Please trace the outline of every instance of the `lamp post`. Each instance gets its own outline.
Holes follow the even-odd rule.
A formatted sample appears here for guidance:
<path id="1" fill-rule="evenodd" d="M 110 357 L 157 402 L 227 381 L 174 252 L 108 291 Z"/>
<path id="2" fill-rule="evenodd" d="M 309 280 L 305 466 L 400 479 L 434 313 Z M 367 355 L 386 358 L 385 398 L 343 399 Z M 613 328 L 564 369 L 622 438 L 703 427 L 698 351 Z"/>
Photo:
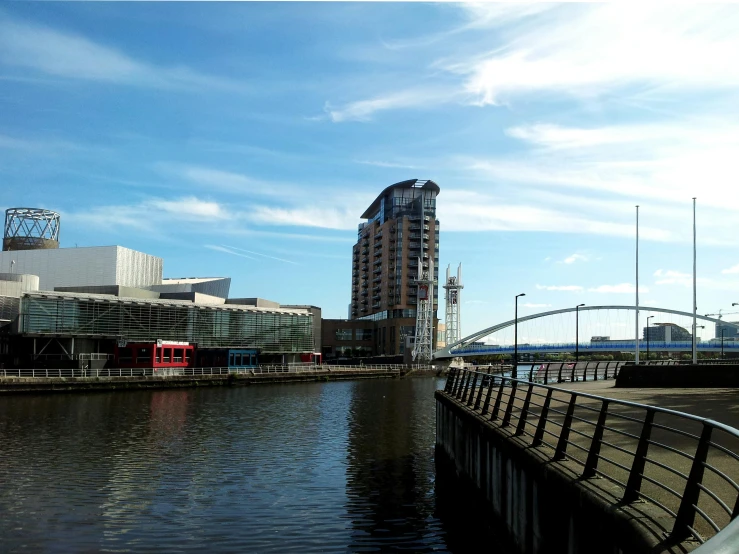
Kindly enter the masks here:
<path id="1" fill-rule="evenodd" d="M 649 320 L 655 316 L 653 314 L 652 316 L 648 316 L 646 319 L 647 322 L 645 335 L 646 341 L 646 354 L 647 360 L 648 362 L 650 358 L 649 349 Z"/>
<path id="2" fill-rule="evenodd" d="M 575 347 L 576 345 L 575 358 L 575 363 L 577 363 L 579 358 L 579 307 L 585 306 L 585 304 L 580 304 L 576 306 L 576 342 Z"/>
<path id="3" fill-rule="evenodd" d="M 722 327 L 721 332 L 721 358 L 723 361 L 724 357 L 724 334 L 726 330 L 727 329 Z"/>
<path id="4" fill-rule="evenodd" d="M 518 298 L 525 295 L 525 293 L 522 293 L 515 296 L 515 301 L 514 324 L 514 351 L 513 370 L 512 372 L 513 378 L 517 378 L 518 353 L 517 350 L 517 304 Z"/>

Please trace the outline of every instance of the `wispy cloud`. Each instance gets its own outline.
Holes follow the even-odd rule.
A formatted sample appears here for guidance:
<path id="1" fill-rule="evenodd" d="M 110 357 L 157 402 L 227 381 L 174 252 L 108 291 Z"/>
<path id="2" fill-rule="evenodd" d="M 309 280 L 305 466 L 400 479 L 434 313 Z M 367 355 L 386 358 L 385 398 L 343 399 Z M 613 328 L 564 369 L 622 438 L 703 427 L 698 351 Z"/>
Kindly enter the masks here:
<path id="1" fill-rule="evenodd" d="M 24 67 L 46 74 L 66 78 L 158 88 L 199 90 L 203 87 L 234 90 L 244 86 L 232 81 L 204 74 L 182 65 L 161 66 L 135 59 L 112 47 L 96 43 L 83 36 L 60 31 L 48 27 L 11 18 L 0 12 L 0 61 L 8 65 Z"/>
<path id="2" fill-rule="evenodd" d="M 559 291 L 578 292 L 583 290 L 583 286 L 573 285 L 554 285 L 548 286 L 536 284 L 536 288 L 539 290 L 555 291 Z"/>
<path id="3" fill-rule="evenodd" d="M 284 208 L 265 206 L 254 206 L 249 215 L 250 220 L 261 224 L 285 226 L 298 226 L 345 230 L 356 229 L 359 219 L 356 214 L 359 213 L 359 206 L 352 208 L 339 208 L 331 206 L 300 207 L 294 208 Z"/>
<path id="4" fill-rule="evenodd" d="M 229 248 L 217 245 L 205 245 L 205 248 L 212 250 L 229 254 L 235 256 L 253 260 L 256 260 L 256 258 L 237 252 L 236 252 Z"/>
<path id="5" fill-rule="evenodd" d="M 351 121 L 369 121 L 377 112 L 407 108 L 417 109 L 427 107 L 433 107 L 441 103 L 452 101 L 459 94 L 444 89 L 422 88 L 424 89 L 411 89 L 390 94 L 379 94 L 372 98 L 349 102 L 337 107 L 327 101 L 323 109 L 333 123 Z"/>
<path id="6" fill-rule="evenodd" d="M 567 257 L 560 262 L 558 263 L 568 264 L 572 264 L 578 261 L 587 261 L 588 257 L 582 254 L 576 253 L 573 254 Z"/>
<path id="7" fill-rule="evenodd" d="M 603 293 L 611 293 L 620 294 L 635 293 L 636 289 L 635 285 L 628 283 L 620 283 L 622 284 L 610 285 L 601 285 L 596 287 L 588 288 L 588 292 Z M 649 289 L 647 287 L 639 286 L 639 293 L 648 293 Z"/>
<path id="8" fill-rule="evenodd" d="M 552 307 L 552 305 L 551 304 L 537 303 L 524 303 L 522 306 L 525 308 L 543 308 Z"/>
<path id="9" fill-rule="evenodd" d="M 369 165 L 378 167 L 391 168 L 416 169 L 419 167 L 414 165 L 398 162 L 375 161 L 367 160 L 357 160 L 356 163 L 365 165 Z"/>
<path id="10" fill-rule="evenodd" d="M 739 273 L 739 263 L 735 265 L 730 267 L 722 270 L 721 271 L 722 274 L 735 274 Z"/>
<path id="11" fill-rule="evenodd" d="M 257 252 L 241 248 L 225 245 L 226 247 L 231 249 L 240 251 L 245 252 L 266 258 L 275 260 L 291 264 L 299 265 L 297 262 L 277 257 Z"/>

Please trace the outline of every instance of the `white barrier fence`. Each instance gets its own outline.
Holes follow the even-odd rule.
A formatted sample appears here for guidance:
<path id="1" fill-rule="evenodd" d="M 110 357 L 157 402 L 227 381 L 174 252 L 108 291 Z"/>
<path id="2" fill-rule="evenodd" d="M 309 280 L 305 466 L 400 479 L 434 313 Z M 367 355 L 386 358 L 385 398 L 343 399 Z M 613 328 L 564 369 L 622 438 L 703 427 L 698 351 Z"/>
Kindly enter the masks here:
<path id="1" fill-rule="evenodd" d="M 352 371 L 356 372 L 369 371 L 383 371 L 391 373 L 414 369 L 425 370 L 431 370 L 434 366 L 422 365 L 408 365 L 396 364 L 349 366 L 302 364 L 291 364 L 287 365 L 264 365 L 252 368 L 217 367 L 201 368 L 119 368 L 85 369 L 70 368 L 62 369 L 0 369 L 0 377 L 29 377 L 40 378 L 61 377 L 65 378 L 80 377 L 122 377 L 145 376 L 161 377 L 166 376 L 192 376 L 238 374 L 314 373 L 323 372 Z"/>

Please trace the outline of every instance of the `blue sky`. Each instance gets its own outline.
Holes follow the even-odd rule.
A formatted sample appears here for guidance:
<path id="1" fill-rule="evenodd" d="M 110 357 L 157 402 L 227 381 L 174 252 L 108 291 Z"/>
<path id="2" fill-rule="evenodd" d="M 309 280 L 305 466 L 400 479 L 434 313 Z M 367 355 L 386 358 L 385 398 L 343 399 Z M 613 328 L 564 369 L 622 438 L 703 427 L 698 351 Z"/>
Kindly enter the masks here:
<path id="1" fill-rule="evenodd" d="M 319 304 L 327 317 L 345 317 L 350 296 L 351 248 L 362 211 L 386 185 L 410 178 L 432 179 L 440 185 L 441 265 L 464 263 L 463 331 L 469 332 L 511 317 L 514 294 L 525 292 L 521 313 L 585 304 L 631 304 L 634 296 L 634 204 L 641 204 L 641 303 L 691 311 L 692 196 L 698 196 L 699 313 L 715 312 L 739 300 L 739 249 L 737 245 L 739 114 L 738 7 L 566 5 L 171 3 L 5 3 L 0 10 L 0 207 L 44 207 L 62 212 L 62 246 L 119 244 L 164 257 L 165 276 L 232 276 L 232 296 L 263 296 L 283 303 Z"/>

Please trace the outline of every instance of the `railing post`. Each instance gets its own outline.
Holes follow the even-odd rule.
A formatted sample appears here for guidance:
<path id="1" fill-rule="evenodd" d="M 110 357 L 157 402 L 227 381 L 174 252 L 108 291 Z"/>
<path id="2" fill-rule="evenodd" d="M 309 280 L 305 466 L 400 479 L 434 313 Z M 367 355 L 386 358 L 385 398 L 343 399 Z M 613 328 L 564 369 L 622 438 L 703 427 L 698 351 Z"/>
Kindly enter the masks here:
<path id="1" fill-rule="evenodd" d="M 474 407 L 475 410 L 479 409 L 480 406 L 483 389 L 484 375 L 483 377 L 480 381 L 480 385 Z"/>
<path id="2" fill-rule="evenodd" d="M 455 368 L 451 368 L 446 381 L 444 392 L 449 393 L 451 389 L 451 384 L 453 383 L 453 379 L 455 374 Z"/>
<path id="3" fill-rule="evenodd" d="M 468 370 L 463 370 L 454 395 L 457 399 L 461 398 L 461 394 L 464 387 L 466 379 L 467 379 L 469 374 Z"/>
<path id="4" fill-rule="evenodd" d="M 646 414 L 639 441 L 635 454 L 623 499 L 624 502 L 632 502 L 638 499 L 642 480 L 651 433 L 653 420 L 655 413 L 653 410 L 649 409 Z"/>
<path id="5" fill-rule="evenodd" d="M 533 377 L 533 363 L 529 371 L 529 381 L 532 381 Z"/>
<path id="6" fill-rule="evenodd" d="M 604 428 L 607 416 L 609 401 L 607 400 L 603 400 L 597 423 L 594 431 L 592 440 L 585 466 L 583 473 L 583 477 L 588 478 L 595 476 L 598 463 Z"/>
<path id="7" fill-rule="evenodd" d="M 538 446 L 542 444 L 544 432 L 548 416 L 548 413 L 552 395 L 553 392 L 552 389 L 548 389 L 540 415 L 539 420 L 532 444 L 532 446 Z"/>
<path id="8" fill-rule="evenodd" d="M 573 363 L 572 365 L 571 378 L 571 382 L 575 382 L 575 377 L 576 363 Z"/>
<path id="9" fill-rule="evenodd" d="M 562 383 L 562 376 L 563 364 L 561 363 L 559 368 L 557 381 L 558 383 Z"/>
<path id="10" fill-rule="evenodd" d="M 680 538 L 678 539 L 686 538 L 691 535 L 689 528 L 693 526 L 696 512 L 695 507 L 698 502 L 700 491 L 700 485 L 702 481 L 704 473 L 704 465 L 707 459 L 708 452 L 713 428 L 710 424 L 705 423 L 700 437 L 689 476 L 685 488 L 671 535 L 673 539 Z"/>
<path id="11" fill-rule="evenodd" d="M 532 395 L 533 383 L 530 382 L 528 387 L 520 417 L 515 434 L 518 435 L 522 435 L 524 432 L 529 409 L 531 397 Z"/>
<path id="12" fill-rule="evenodd" d="M 594 380 L 597 381 L 598 379 L 598 364 L 597 362 L 594 371 Z"/>
<path id="13" fill-rule="evenodd" d="M 551 365 L 547 363 L 545 367 L 544 380 L 545 381 L 544 383 L 545 385 L 548 384 L 549 378 L 549 365 Z"/>
<path id="14" fill-rule="evenodd" d="M 513 381 L 511 387 L 509 398 L 501 425 L 502 427 L 506 427 L 510 424 L 510 420 L 516 396 L 517 388 L 518 381 Z"/>
<path id="15" fill-rule="evenodd" d="M 464 370 L 460 368 L 456 373 L 452 387 L 451 394 L 452 396 L 456 396 L 457 388 L 458 390 L 460 380 L 462 379 Z"/>
<path id="16" fill-rule="evenodd" d="M 486 414 L 489 408 L 490 402 L 491 397 L 493 389 L 493 385 L 494 381 L 492 377 L 489 377 L 488 390 L 481 414 L 484 415 Z"/>
<path id="17" fill-rule="evenodd" d="M 467 372 L 466 378 L 461 389 L 458 393 L 457 398 L 464 402 L 464 401 L 469 384 L 471 379 L 471 375 L 472 375 L 471 371 L 467 371 L 466 374 Z"/>
<path id="18" fill-rule="evenodd" d="M 573 393 L 570 401 L 562 427 L 560 435 L 553 459 L 555 461 L 561 460 L 565 458 L 567 449 L 568 440 L 573 418 L 574 410 L 576 403 L 577 395 Z"/>
<path id="19" fill-rule="evenodd" d="M 491 416 L 490 420 L 493 421 L 497 419 L 503 392 L 505 383 L 504 378 L 501 377 L 501 382 L 499 387 L 498 392 Z"/>
<path id="20" fill-rule="evenodd" d="M 467 406 L 471 406 L 473 402 L 475 389 L 478 379 L 478 373 L 476 372 L 475 371 L 473 380 L 467 399 Z M 464 399 L 463 397 L 463 401 L 464 403 Z"/>

